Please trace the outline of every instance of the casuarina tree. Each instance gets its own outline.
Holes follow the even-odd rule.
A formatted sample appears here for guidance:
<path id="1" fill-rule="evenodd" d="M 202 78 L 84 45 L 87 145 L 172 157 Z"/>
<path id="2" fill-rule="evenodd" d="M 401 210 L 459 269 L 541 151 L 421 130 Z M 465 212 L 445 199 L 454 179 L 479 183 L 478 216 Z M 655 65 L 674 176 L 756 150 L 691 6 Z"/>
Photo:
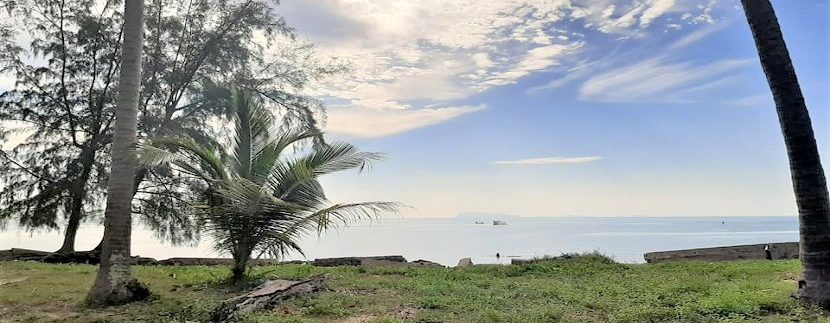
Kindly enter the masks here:
<path id="1" fill-rule="evenodd" d="M 24 140 L 9 143 L 13 148 L 0 154 L 0 224 L 15 221 L 19 227 L 32 230 L 64 228 L 65 237 L 60 252 L 73 252 L 78 226 L 85 221 L 98 220 L 102 212 L 108 174 L 122 40 L 123 18 L 118 1 L 58 0 L 19 0 L 0 3 L 15 23 L 0 26 L 0 71 L 16 76 L 15 86 L 0 93 L 0 139 L 24 134 Z M 212 129 L 210 121 L 227 113 L 224 102 L 230 97 L 225 85 L 238 84 L 262 94 L 269 109 L 284 115 L 285 124 L 316 129 L 316 116 L 325 115 L 319 100 L 302 93 L 311 81 L 345 70 L 340 61 L 318 59 L 312 46 L 295 38 L 293 32 L 275 12 L 277 2 L 268 0 L 147 0 L 145 7 L 144 61 L 138 112 L 138 141 L 154 136 L 185 135 L 208 144 Z M 163 170 L 139 170 L 134 178 L 134 211 L 141 222 L 155 230 L 158 236 L 174 243 L 192 242 L 198 234 L 187 216 L 178 213 L 188 196 L 165 189 L 173 182 L 184 182 L 187 178 L 172 178 Z M 31 39 L 28 45 L 14 41 L 21 38 Z"/>

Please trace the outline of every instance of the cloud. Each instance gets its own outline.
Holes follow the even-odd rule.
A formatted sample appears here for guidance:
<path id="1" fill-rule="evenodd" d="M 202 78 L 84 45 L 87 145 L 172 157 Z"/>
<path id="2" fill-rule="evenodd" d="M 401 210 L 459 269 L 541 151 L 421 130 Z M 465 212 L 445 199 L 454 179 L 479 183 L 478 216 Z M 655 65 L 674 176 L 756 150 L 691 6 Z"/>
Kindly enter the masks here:
<path id="1" fill-rule="evenodd" d="M 460 0 L 449 1 L 439 0 L 297 0 L 283 2 L 278 10 L 299 33 L 318 45 L 321 54 L 350 61 L 354 72 L 311 85 L 314 94 L 338 103 L 346 102 L 349 108 L 336 113 L 343 119 L 348 112 L 356 118 L 365 114 L 372 115 L 379 124 L 381 118 L 388 118 L 391 125 L 406 113 L 397 110 L 412 110 L 412 115 L 423 114 L 425 107 L 437 104 L 443 106 L 463 106 L 466 100 L 477 94 L 493 88 L 516 84 L 531 75 L 556 69 L 569 70 L 570 64 L 581 60 L 576 58 L 588 45 L 603 45 L 601 41 L 615 41 L 620 38 L 642 35 L 664 17 L 675 14 L 674 22 L 680 21 L 679 8 L 695 9 L 691 4 L 706 0 L 510 0 L 498 1 Z M 391 113 L 380 113 L 379 110 L 396 110 Z M 426 127 L 437 122 L 419 123 Z M 320 21 L 325 21 L 326 28 L 321 28 Z"/>
<path id="2" fill-rule="evenodd" d="M 326 130 L 330 133 L 357 138 L 377 138 L 395 135 L 415 129 L 444 122 L 448 120 L 484 109 L 486 107 L 482 106 L 469 106 L 436 108 L 384 110 L 374 110 L 354 108 L 329 108 Z"/>
<path id="3" fill-rule="evenodd" d="M 651 24 L 654 20 L 673 8 L 677 2 L 674 0 L 651 0 L 652 5 L 645 10 L 643 12 L 640 18 L 640 27 L 646 27 Z"/>
<path id="4" fill-rule="evenodd" d="M 775 106 L 775 103 L 771 95 L 772 94 L 761 94 L 757 95 L 749 96 L 731 100 L 725 102 L 725 104 L 730 105 L 746 107 L 770 107 Z"/>
<path id="5" fill-rule="evenodd" d="M 592 77 L 583 83 L 579 91 L 579 98 L 587 101 L 620 102 L 664 101 L 672 98 L 672 92 L 699 87 L 715 78 L 720 78 L 727 74 L 752 63 L 754 59 L 732 59 L 722 60 L 699 66 L 690 61 L 676 62 L 669 62 L 663 57 L 659 57 L 606 71 Z"/>
<path id="6" fill-rule="evenodd" d="M 670 45 L 668 49 L 675 50 L 680 49 L 688 46 L 695 43 L 716 32 L 722 29 L 729 24 L 723 23 L 719 24 L 714 24 L 697 30 L 681 38 Z"/>
<path id="7" fill-rule="evenodd" d="M 715 19 L 712 16 L 712 12 L 717 3 L 715 0 L 709 0 L 708 4 L 704 5 L 700 4 L 696 7 L 702 12 L 697 15 L 690 13 L 685 13 L 681 16 L 681 20 L 685 21 L 692 24 L 697 24 L 706 23 L 711 24 L 715 23 Z"/>
<path id="8" fill-rule="evenodd" d="M 526 159 L 515 160 L 505 161 L 499 161 L 491 162 L 491 164 L 504 165 L 538 165 L 561 164 L 577 164 L 588 163 L 598 161 L 603 158 L 599 156 L 591 156 L 589 157 L 550 157 Z"/>

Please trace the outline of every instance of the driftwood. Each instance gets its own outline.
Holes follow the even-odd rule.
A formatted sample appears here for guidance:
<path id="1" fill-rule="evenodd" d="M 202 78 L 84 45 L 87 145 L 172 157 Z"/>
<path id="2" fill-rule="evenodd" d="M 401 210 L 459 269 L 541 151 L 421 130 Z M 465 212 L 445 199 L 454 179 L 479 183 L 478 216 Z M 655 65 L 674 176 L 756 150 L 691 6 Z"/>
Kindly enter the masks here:
<path id="1" fill-rule="evenodd" d="M 226 322 L 241 314 L 251 313 L 258 310 L 271 309 L 288 299 L 300 296 L 310 295 L 328 290 L 326 283 L 327 277 L 323 275 L 318 275 L 303 281 L 273 280 L 265 282 L 249 293 L 226 300 L 214 309 L 211 315 L 210 322 Z"/>
<path id="2" fill-rule="evenodd" d="M 0 250 L 0 261 L 24 260 L 29 260 L 29 258 L 36 258 L 40 259 L 51 254 L 51 252 L 42 251 L 26 249 L 14 248 L 4 250 Z"/>
<path id="3" fill-rule="evenodd" d="M 63 253 L 52 253 L 46 256 L 39 260 L 40 261 L 48 263 L 70 263 L 93 264 L 100 264 L 100 251 L 96 250 L 86 251 Z"/>

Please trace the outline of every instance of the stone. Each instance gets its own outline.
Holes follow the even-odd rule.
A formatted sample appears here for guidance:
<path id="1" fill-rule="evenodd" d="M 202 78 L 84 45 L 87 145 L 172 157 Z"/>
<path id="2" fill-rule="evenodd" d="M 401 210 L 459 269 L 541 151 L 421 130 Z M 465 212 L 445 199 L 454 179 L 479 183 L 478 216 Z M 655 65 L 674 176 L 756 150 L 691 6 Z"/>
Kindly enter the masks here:
<path id="1" fill-rule="evenodd" d="M 368 259 L 375 260 L 379 260 L 395 262 L 406 263 L 407 261 L 403 256 L 397 255 L 391 256 L 384 256 L 362 257 L 349 257 L 327 258 L 321 258 L 315 259 L 312 263 L 312 265 L 320 267 L 350 266 L 359 266 L 363 264 L 363 261 Z"/>
<path id="2" fill-rule="evenodd" d="M 464 258 L 460 259 L 456 267 L 469 267 L 473 265 L 471 258 Z"/>
<path id="3" fill-rule="evenodd" d="M 439 268 L 445 268 L 447 267 L 438 263 L 426 260 L 417 260 L 409 263 L 415 265 L 418 267 Z"/>
<path id="4" fill-rule="evenodd" d="M 798 259 L 799 255 L 799 246 L 797 242 L 787 242 L 783 243 L 776 243 L 720 247 L 679 250 L 646 253 L 643 258 L 649 263 L 657 263 L 675 261 L 724 261 L 747 260 L 765 260 Z M 766 251 L 767 246 L 769 246 L 769 255 Z"/>

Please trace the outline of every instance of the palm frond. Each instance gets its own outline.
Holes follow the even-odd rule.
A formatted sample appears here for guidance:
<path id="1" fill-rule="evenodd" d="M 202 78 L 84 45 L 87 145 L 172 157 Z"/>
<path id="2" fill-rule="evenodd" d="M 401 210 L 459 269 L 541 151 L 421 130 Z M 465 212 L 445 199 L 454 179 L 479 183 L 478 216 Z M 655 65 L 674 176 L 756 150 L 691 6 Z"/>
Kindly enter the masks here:
<path id="1" fill-rule="evenodd" d="M 299 159 L 297 163 L 305 163 L 308 168 L 312 169 L 317 176 L 357 168 L 360 172 L 370 165 L 372 161 L 383 159 L 383 154 L 359 151 L 355 146 L 345 142 L 334 142 L 332 143 L 315 149 L 307 155 Z"/>
<path id="2" fill-rule="evenodd" d="M 280 166 L 279 163 L 284 154 L 285 149 L 303 140 L 315 137 L 318 133 L 309 131 L 299 130 L 284 132 L 279 133 L 274 139 L 257 152 L 252 163 L 251 178 L 260 183 L 268 179 L 273 173 L 275 168 Z"/>
<path id="3" fill-rule="evenodd" d="M 175 137 L 162 137 L 151 140 L 150 145 L 159 148 L 164 148 L 174 153 L 181 152 L 185 153 L 186 158 L 175 159 L 171 158 L 171 161 L 181 162 L 186 169 L 196 169 L 191 165 L 186 162 L 192 162 L 201 166 L 208 173 L 208 177 L 214 180 L 223 180 L 228 178 L 225 168 L 225 163 L 222 157 L 218 155 L 208 148 L 201 145 L 190 139 L 179 138 Z M 164 158 L 160 152 L 157 158 Z M 149 160 L 152 156 L 148 156 L 148 162 Z"/>
<path id="4" fill-rule="evenodd" d="M 137 162 L 139 167 L 146 168 L 152 168 L 182 160 L 183 156 L 169 150 L 163 149 L 147 144 L 139 144 L 136 151 L 137 155 Z"/>

